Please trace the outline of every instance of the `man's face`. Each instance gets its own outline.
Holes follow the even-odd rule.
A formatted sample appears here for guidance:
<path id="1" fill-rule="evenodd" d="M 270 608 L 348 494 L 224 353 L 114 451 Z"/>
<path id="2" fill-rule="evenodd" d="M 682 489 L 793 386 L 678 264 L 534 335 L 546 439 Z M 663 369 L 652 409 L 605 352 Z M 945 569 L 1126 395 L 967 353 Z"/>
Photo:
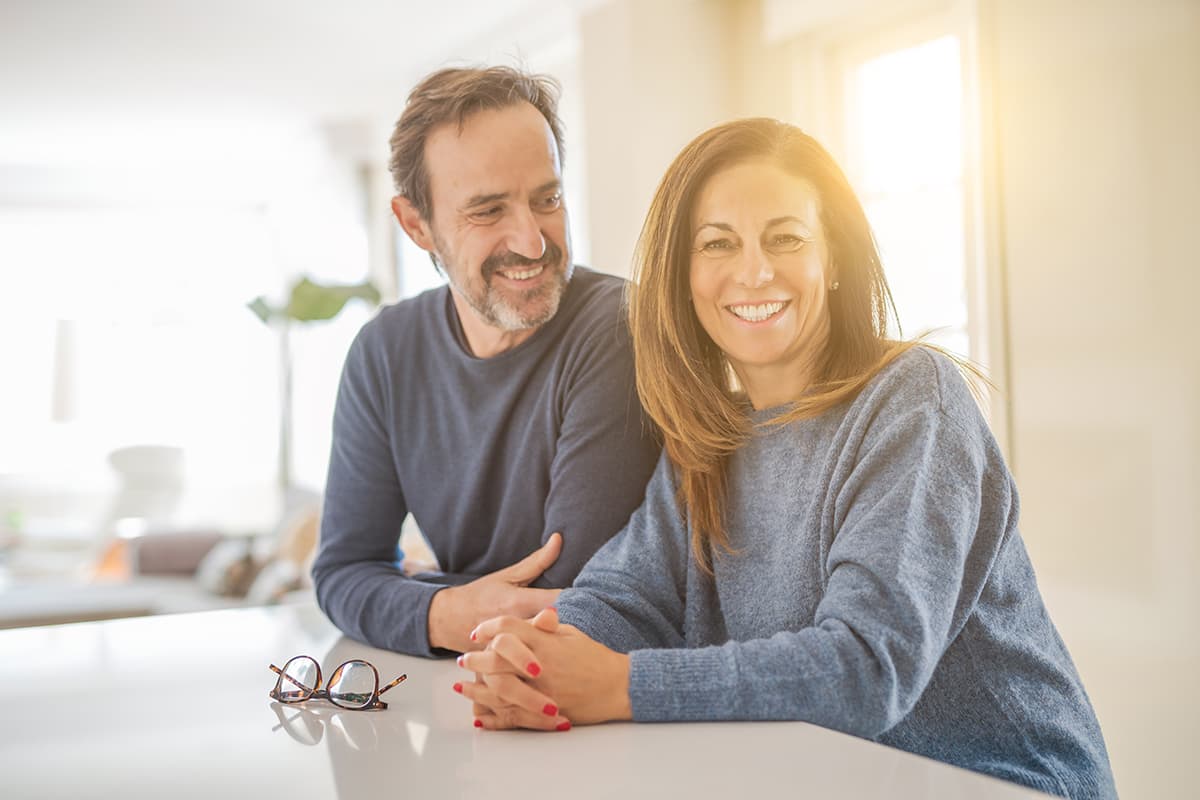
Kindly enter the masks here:
<path id="1" fill-rule="evenodd" d="M 467 118 L 461 131 L 455 123 L 433 129 L 425 144 L 425 162 L 430 179 L 431 219 L 425 222 L 434 255 L 446 274 L 462 317 L 465 304 L 484 324 L 503 331 L 525 331 L 537 328 L 554 316 L 572 271 L 568 221 L 562 194 L 561 170 L 552 131 L 538 110 L 526 102 L 502 109 L 480 111 Z"/>

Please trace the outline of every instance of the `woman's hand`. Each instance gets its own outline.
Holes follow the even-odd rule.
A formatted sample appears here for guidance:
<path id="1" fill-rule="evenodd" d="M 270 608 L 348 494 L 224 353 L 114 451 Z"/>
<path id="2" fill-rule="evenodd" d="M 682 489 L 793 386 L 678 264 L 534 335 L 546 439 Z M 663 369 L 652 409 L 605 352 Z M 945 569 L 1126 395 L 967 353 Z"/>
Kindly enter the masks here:
<path id="1" fill-rule="evenodd" d="M 459 660 L 460 667 L 477 672 L 477 681 L 461 685 L 462 693 L 474 702 L 477 724 L 492 729 L 519 727 L 566 730 L 573 724 L 585 724 L 633 717 L 628 695 L 629 657 L 604 647 L 570 625 L 559 625 L 556 612 L 551 607 L 529 621 L 503 616 L 481 623 L 473 633 L 474 640 L 486 649 L 464 654 Z"/>

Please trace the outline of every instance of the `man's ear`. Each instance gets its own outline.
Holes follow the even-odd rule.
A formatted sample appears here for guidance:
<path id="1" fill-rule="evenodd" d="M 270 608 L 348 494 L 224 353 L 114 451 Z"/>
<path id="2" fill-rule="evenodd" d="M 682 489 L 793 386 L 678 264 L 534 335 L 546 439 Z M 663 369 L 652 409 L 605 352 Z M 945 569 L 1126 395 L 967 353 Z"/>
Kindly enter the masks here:
<path id="1" fill-rule="evenodd" d="M 394 214 L 401 226 L 412 240 L 420 247 L 430 253 L 434 253 L 434 243 L 430 228 L 417 209 L 407 197 L 398 195 L 392 198 L 391 205 Z"/>

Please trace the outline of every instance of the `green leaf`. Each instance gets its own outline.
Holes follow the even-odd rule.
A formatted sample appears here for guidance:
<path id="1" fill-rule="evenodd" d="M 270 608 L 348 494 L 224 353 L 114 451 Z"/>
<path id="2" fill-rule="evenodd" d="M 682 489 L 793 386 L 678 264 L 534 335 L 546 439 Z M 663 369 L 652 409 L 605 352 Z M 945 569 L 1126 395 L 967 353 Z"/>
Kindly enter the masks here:
<path id="1" fill-rule="evenodd" d="M 293 286 L 289 300 L 284 312 L 286 318 L 299 322 L 321 321 L 331 319 L 341 312 L 347 302 L 353 299 L 361 299 L 372 305 L 379 304 L 380 292 L 370 281 L 352 285 L 324 285 L 316 283 L 307 278 L 303 278 Z"/>
<path id="2" fill-rule="evenodd" d="M 260 296 L 247 304 L 247 307 L 265 324 L 269 324 L 272 318 L 278 315 L 278 311 L 269 306 L 264 297 Z"/>

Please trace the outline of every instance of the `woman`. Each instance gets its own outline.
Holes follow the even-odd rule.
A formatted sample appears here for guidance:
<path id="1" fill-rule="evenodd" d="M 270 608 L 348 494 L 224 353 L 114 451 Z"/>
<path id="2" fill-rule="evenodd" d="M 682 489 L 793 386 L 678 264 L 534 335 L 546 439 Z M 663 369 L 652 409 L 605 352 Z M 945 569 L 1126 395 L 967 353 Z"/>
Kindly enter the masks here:
<path id="1" fill-rule="evenodd" d="M 700 135 L 676 158 L 657 191 L 640 242 L 630 308 L 640 397 L 664 435 L 664 455 L 641 506 L 621 533 L 598 552 L 553 609 L 529 621 L 501 617 L 481 624 L 471 637 L 486 648 L 459 659 L 478 679 L 455 688 L 474 701 L 477 727 L 558 729 L 607 720 L 804 720 L 1067 797 L 1115 796 L 1102 735 L 1074 666 L 1042 603 L 1017 526 L 1017 499 L 1012 477 L 954 362 L 929 347 L 887 340 L 885 329 L 890 297 L 865 214 L 839 167 L 811 137 L 777 120 L 754 119 L 728 123 Z"/>

